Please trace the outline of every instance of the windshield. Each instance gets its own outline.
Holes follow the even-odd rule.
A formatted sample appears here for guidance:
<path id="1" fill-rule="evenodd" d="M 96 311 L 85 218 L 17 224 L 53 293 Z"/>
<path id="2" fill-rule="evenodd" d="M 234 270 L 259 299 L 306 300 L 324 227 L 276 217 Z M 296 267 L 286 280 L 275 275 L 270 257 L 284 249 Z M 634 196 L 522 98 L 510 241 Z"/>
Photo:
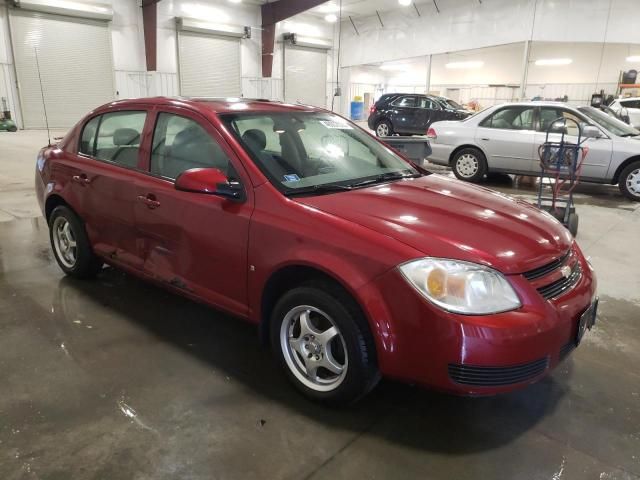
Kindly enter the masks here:
<path id="1" fill-rule="evenodd" d="M 233 132 L 262 171 L 278 189 L 287 195 L 328 191 L 342 190 L 405 177 L 421 175 L 414 167 L 351 123 L 337 116 L 327 113 L 305 112 L 261 113 L 242 113 L 221 115 L 221 119 Z"/>
<path id="2" fill-rule="evenodd" d="M 640 135 L 640 131 L 637 130 L 624 122 L 605 113 L 593 107 L 579 107 L 578 110 L 590 119 L 606 129 L 608 131 L 617 136 L 633 136 Z"/>
<path id="3" fill-rule="evenodd" d="M 465 108 L 453 100 L 446 98 L 443 97 L 443 100 L 452 108 L 458 110 L 462 110 Z"/>

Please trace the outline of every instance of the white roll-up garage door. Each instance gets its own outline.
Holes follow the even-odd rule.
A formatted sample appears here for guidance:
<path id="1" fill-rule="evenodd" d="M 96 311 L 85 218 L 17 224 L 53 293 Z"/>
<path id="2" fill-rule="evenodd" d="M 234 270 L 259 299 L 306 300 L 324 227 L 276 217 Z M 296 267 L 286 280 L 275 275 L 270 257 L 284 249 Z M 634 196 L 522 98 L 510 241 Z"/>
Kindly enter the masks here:
<path id="1" fill-rule="evenodd" d="M 224 97 L 237 97 L 241 96 L 240 39 L 236 37 L 212 35 L 185 31 L 180 31 L 178 35 L 179 50 L 180 94 L 185 96 Z"/>
<path id="2" fill-rule="evenodd" d="M 12 9 L 10 15 L 11 31 L 24 128 L 41 128 L 45 126 L 43 103 L 36 64 L 36 48 L 39 63 L 48 120 L 51 127 L 64 128 L 74 125 L 81 117 L 94 108 L 114 99 L 114 77 L 109 27 L 106 22 Z"/>
<path id="3" fill-rule="evenodd" d="M 326 108 L 327 64 L 327 52 L 323 49 L 303 47 L 284 44 L 284 92 L 285 102 L 294 103 L 298 102 L 323 108 Z"/>

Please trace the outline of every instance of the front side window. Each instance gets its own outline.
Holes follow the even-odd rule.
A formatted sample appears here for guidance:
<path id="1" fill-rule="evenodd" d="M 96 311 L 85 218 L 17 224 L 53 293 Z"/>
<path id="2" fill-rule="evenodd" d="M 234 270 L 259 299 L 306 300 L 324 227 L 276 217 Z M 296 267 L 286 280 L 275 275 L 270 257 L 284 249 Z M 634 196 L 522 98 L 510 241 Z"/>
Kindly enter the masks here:
<path id="1" fill-rule="evenodd" d="M 511 107 L 509 108 L 504 108 L 498 111 L 481 123 L 481 126 L 489 128 L 517 130 L 533 130 L 533 116 L 534 108 L 518 107 Z"/>
<path id="2" fill-rule="evenodd" d="M 549 107 L 541 107 L 540 112 L 540 118 L 539 131 L 543 132 L 547 132 L 554 121 L 565 119 L 566 132 L 568 135 L 577 136 L 578 134 L 578 126 L 586 123 L 583 118 L 582 118 L 570 111 L 561 108 Z"/>
<path id="3" fill-rule="evenodd" d="M 184 171 L 196 168 L 217 168 L 230 178 L 234 176 L 231 171 L 229 158 L 220 146 L 202 126 L 193 119 L 169 113 L 159 113 L 153 137 L 151 160 L 151 173 L 174 180 Z"/>
<path id="4" fill-rule="evenodd" d="M 136 111 L 122 111 L 102 115 L 99 125 L 94 156 L 99 159 L 116 163 L 129 168 L 135 168 L 138 163 L 138 156 L 142 134 L 146 118 L 146 112 Z"/>
<path id="5" fill-rule="evenodd" d="M 293 113 L 229 114 L 220 117 L 234 133 L 257 164 L 274 185 L 286 194 L 305 191 L 320 187 L 351 188 L 366 183 L 420 175 L 412 166 L 358 128 L 341 118 L 327 113 Z"/>
<path id="6" fill-rule="evenodd" d="M 98 127 L 100 120 L 100 116 L 96 116 L 87 122 L 84 127 L 82 132 L 81 139 L 79 147 L 79 152 L 86 155 L 93 156 L 95 155 L 95 143 L 96 135 Z"/>

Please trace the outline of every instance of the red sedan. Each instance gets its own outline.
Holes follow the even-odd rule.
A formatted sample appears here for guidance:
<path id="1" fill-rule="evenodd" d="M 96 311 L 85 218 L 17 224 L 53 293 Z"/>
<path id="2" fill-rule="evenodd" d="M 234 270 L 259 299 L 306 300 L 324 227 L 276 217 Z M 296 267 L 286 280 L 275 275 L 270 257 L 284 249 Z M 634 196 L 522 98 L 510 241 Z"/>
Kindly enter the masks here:
<path id="1" fill-rule="evenodd" d="M 94 110 L 78 123 L 58 145 L 41 149 L 37 160 L 36 189 L 48 225 L 54 255 L 65 274 L 86 278 L 96 275 L 106 263 L 257 324 L 292 382 L 310 398 L 336 403 L 352 402 L 373 388 L 381 375 L 460 394 L 483 395 L 508 391 L 538 380 L 556 366 L 577 344 L 594 321 L 597 304 L 595 274 L 570 234 L 553 217 L 527 204 L 492 191 L 427 172 L 403 158 L 351 122 L 324 110 L 264 101 L 156 98 L 114 102 Z"/>

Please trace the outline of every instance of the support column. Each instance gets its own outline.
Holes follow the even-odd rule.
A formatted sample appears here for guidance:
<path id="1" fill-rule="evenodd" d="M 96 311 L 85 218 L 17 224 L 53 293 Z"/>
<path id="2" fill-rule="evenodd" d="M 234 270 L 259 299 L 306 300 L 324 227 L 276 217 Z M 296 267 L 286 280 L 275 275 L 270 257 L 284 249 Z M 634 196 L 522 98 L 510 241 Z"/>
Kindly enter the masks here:
<path id="1" fill-rule="evenodd" d="M 142 4 L 143 16 L 143 25 L 145 49 L 146 67 L 148 71 L 156 71 L 157 67 L 157 3 L 161 0 L 143 0 Z"/>
<path id="2" fill-rule="evenodd" d="M 523 58 L 522 71 L 522 75 L 520 87 L 520 92 L 519 99 L 522 100 L 526 97 L 526 90 L 528 78 L 528 73 L 530 58 L 530 41 L 526 40 L 524 43 Z"/>
<path id="3" fill-rule="evenodd" d="M 432 55 L 430 54 L 425 57 L 426 66 L 425 87 L 425 93 L 428 94 L 430 89 L 431 83 L 431 71 L 432 59 Z"/>

